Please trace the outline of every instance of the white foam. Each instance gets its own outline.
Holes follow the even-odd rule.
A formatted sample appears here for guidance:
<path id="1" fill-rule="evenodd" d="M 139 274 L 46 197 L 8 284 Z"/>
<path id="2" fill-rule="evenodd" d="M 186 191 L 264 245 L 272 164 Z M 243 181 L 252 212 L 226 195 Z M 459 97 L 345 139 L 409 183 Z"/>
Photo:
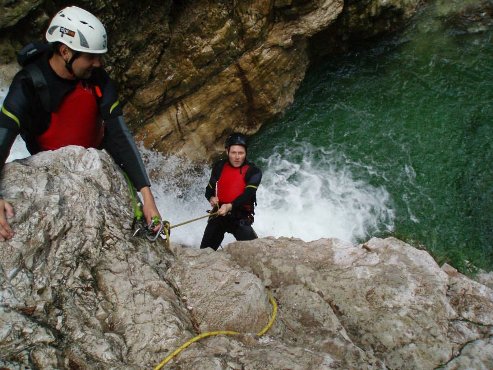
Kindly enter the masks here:
<path id="1" fill-rule="evenodd" d="M 292 149 L 279 150 L 263 161 L 264 177 L 258 192 L 258 209 L 256 219 L 256 229 L 259 235 L 298 237 L 306 241 L 329 237 L 333 237 L 352 242 L 364 237 L 373 232 L 393 229 L 394 213 L 390 206 L 390 196 L 384 188 L 372 186 L 364 181 L 354 179 L 351 170 L 351 163 L 335 152 L 313 147 L 307 143 Z M 293 158 L 298 159 L 302 157 L 301 161 L 292 162 Z"/>
<path id="2" fill-rule="evenodd" d="M 19 136 L 17 136 L 16 140 L 15 140 L 10 152 L 10 153 L 6 161 L 6 162 L 10 162 L 17 159 L 21 159 L 30 156 L 30 154 L 27 149 L 24 140 Z"/>
<path id="3" fill-rule="evenodd" d="M 276 151 L 268 158 L 258 161 L 264 173 L 262 182 L 257 194 L 258 204 L 256 211 L 254 227 L 259 236 L 296 237 L 306 241 L 334 237 L 347 241 L 353 242 L 377 231 L 393 230 L 394 213 L 390 205 L 390 194 L 382 187 L 375 187 L 361 180 L 354 180 L 350 165 L 337 153 L 315 148 L 307 144 L 285 151 Z M 209 166 L 195 166 L 175 157 L 164 157 L 158 154 L 143 150 L 147 165 L 153 179 L 152 188 L 162 216 L 173 224 L 204 215 L 209 206 L 204 196 L 210 173 Z M 202 220 L 172 230 L 171 241 L 191 246 L 199 246 L 206 221 Z M 223 246 L 235 239 L 231 236 L 226 236 Z M 294 163 L 300 158 L 300 163 Z"/>
<path id="4" fill-rule="evenodd" d="M 30 155 L 26 147 L 24 140 L 19 136 L 18 136 L 15 141 L 11 149 L 10 154 L 5 162 L 10 162 L 16 159 L 20 159 L 25 158 Z M 8 87 L 4 86 L 0 86 L 0 105 L 2 105 L 5 98 L 8 92 Z M 0 84 L 4 84 L 4 82 L 0 80 Z"/>

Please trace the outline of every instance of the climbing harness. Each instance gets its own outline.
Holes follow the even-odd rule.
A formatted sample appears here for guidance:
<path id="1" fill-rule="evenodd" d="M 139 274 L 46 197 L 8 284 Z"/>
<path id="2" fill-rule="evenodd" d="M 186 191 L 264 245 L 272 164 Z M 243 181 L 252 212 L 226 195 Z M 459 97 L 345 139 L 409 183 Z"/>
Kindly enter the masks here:
<path id="1" fill-rule="evenodd" d="M 193 343 L 198 341 L 204 338 L 213 336 L 222 335 L 234 335 L 249 334 L 247 333 L 242 333 L 234 331 L 215 331 L 211 332 L 206 332 L 199 335 L 191 339 L 186 342 L 173 352 L 169 355 L 159 364 L 153 370 L 160 370 L 161 368 Z M 272 312 L 268 323 L 261 331 L 256 334 L 257 337 L 262 337 L 272 326 L 276 318 L 278 306 L 276 301 L 269 292 L 269 300 L 272 306 Z"/>

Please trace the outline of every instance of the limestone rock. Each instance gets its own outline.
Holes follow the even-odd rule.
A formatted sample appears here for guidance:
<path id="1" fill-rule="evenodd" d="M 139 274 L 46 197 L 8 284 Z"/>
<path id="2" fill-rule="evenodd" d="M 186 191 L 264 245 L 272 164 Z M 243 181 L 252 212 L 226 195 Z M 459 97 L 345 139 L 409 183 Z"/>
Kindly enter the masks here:
<path id="1" fill-rule="evenodd" d="M 322 240 L 303 244 L 303 248 L 299 248 L 300 241 L 295 239 L 265 239 L 252 242 L 238 242 L 225 249 L 240 266 L 248 267 L 282 297 L 288 292 L 305 290 L 304 296 L 314 295 L 313 301 L 321 300 L 332 310 L 335 317 L 323 320 L 315 318 L 325 311 L 320 309 L 303 314 L 311 305 L 306 297 L 302 306 L 294 299 L 283 303 L 283 312 L 298 311 L 298 318 L 291 316 L 289 320 L 283 319 L 279 327 L 289 323 L 283 330 L 297 337 L 298 342 L 309 343 L 320 352 L 328 345 L 322 341 L 313 343 L 313 338 L 327 338 L 327 329 L 319 323 L 333 323 L 330 348 L 352 348 L 353 363 L 344 363 L 343 368 L 361 366 L 361 360 L 400 369 L 431 369 L 446 363 L 456 356 L 460 357 L 462 348 L 473 339 L 478 339 L 478 346 L 487 347 L 492 331 L 491 319 L 493 298 L 491 289 L 459 275 L 452 278 L 438 266 L 427 252 L 416 249 L 395 239 L 373 239 L 358 247 L 335 240 Z M 331 354 L 338 363 L 345 360 L 343 350 L 339 356 Z M 483 363 L 491 367 L 491 356 L 485 354 Z M 310 331 L 306 331 L 307 324 L 314 322 Z M 304 326 L 306 330 L 295 330 L 300 326 Z"/>
<path id="2" fill-rule="evenodd" d="M 216 253 L 210 249 L 203 251 L 191 249 L 183 249 L 178 256 L 178 261 L 168 271 L 165 278 L 172 283 L 181 293 L 181 298 L 187 305 L 188 310 L 192 314 L 197 327 L 203 332 L 223 330 L 258 333 L 269 320 L 270 306 L 262 281 L 249 272 L 240 270 L 229 260 L 227 255 Z"/>
<path id="3" fill-rule="evenodd" d="M 489 273 L 482 271 L 476 276 L 476 280 L 482 284 L 487 286 L 492 289 L 493 289 L 493 272 L 489 272 Z"/>
<path id="4" fill-rule="evenodd" d="M 331 369 L 430 369 L 493 368 L 493 289 L 459 274 L 452 266 L 439 267 L 428 253 L 393 238 L 371 240 L 359 246 L 333 239 L 322 239 L 308 243 L 296 239 L 268 238 L 232 243 L 218 252 L 152 242 L 131 236 L 132 215 L 128 189 L 123 177 L 106 152 L 76 147 L 68 147 L 7 164 L 3 171 L 0 190 L 14 205 L 16 214 L 11 223 L 16 233 L 13 239 L 0 245 L 0 368 L 71 369 L 132 369 L 153 368 L 180 346 L 202 333 L 206 337 L 193 343 L 171 360 L 167 367 L 194 369 Z M 277 303 L 277 315 L 269 300 L 271 295 Z M 235 331 L 225 335 L 209 331 Z"/>
<path id="5" fill-rule="evenodd" d="M 160 278 L 159 268 L 164 270 L 169 256 L 161 254 L 155 265 L 147 260 L 156 254 L 149 246 L 129 241 L 131 214 L 128 206 L 129 194 L 125 181 L 107 154 L 92 149 L 86 150 L 76 147 L 68 147 L 52 153 L 48 152 L 6 165 L 3 175 L 4 196 L 15 206 L 16 216 L 12 223 L 17 235 L 9 242 L 2 244 L 0 274 L 2 304 L 1 311 L 3 335 L 0 346 L 4 361 L 12 361 L 19 353 L 27 361 L 32 348 L 32 360 L 41 368 L 47 368 L 53 363 L 66 368 L 76 366 L 87 368 L 106 367 L 117 363 L 136 366 L 156 359 L 154 353 L 167 345 L 173 346 L 175 340 L 186 333 L 186 321 L 178 320 L 177 316 L 187 317 L 182 308 L 173 304 L 174 291 Z M 160 316 L 159 322 L 153 322 L 153 316 Z"/>
<path id="6" fill-rule="evenodd" d="M 29 1 L 23 0 L 19 1 L 5 0 L 1 0 L 0 3 L 2 10 L 2 15 L 0 18 L 0 29 L 13 26 L 20 20 L 24 18 L 28 12 L 39 5 L 43 0 Z"/>

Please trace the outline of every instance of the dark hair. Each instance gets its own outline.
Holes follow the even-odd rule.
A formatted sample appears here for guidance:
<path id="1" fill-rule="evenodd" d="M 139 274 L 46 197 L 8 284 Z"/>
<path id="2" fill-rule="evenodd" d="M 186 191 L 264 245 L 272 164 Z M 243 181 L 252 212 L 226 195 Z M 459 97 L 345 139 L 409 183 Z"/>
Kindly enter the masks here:
<path id="1" fill-rule="evenodd" d="M 50 43 L 51 47 L 53 53 L 60 54 L 60 52 L 59 50 L 61 45 L 63 45 L 64 44 L 58 41 L 57 41 L 55 42 Z"/>

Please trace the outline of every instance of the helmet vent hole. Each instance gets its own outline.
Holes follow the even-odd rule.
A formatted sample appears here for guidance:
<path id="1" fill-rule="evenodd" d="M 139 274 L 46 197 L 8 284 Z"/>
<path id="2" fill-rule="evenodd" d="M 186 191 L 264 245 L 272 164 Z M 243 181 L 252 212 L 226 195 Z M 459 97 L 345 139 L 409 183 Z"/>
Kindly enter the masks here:
<path id="1" fill-rule="evenodd" d="M 87 40 L 82 33 L 78 30 L 79 37 L 80 39 L 80 43 L 82 47 L 89 48 L 89 44 L 88 44 Z"/>
<path id="2" fill-rule="evenodd" d="M 85 21 L 80 21 L 80 23 L 81 23 L 88 26 L 89 27 L 93 29 L 96 29 L 94 27 L 87 22 Z"/>

